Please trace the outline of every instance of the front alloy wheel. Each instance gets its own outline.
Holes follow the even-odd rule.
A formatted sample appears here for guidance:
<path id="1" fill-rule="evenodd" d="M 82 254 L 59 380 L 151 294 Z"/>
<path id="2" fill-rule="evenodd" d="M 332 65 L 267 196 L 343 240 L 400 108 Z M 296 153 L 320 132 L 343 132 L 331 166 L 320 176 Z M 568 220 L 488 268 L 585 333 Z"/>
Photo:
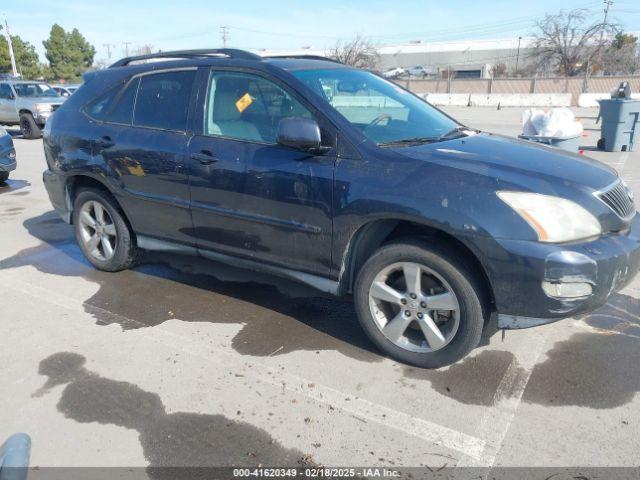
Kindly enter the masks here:
<path id="1" fill-rule="evenodd" d="M 458 300 L 450 285 L 438 274 L 428 267 L 412 262 L 402 262 L 393 264 L 381 270 L 372 283 L 369 293 L 369 307 L 376 324 L 386 338 L 401 348 L 418 353 L 426 353 L 440 350 L 451 342 L 458 330 L 460 311 Z"/>
<path id="2" fill-rule="evenodd" d="M 436 368 L 452 364 L 462 358 L 478 345 L 483 330 L 485 314 L 488 309 L 487 294 L 482 282 L 482 276 L 471 267 L 473 261 L 445 244 L 418 238 L 407 239 L 382 246 L 367 260 L 358 273 L 354 290 L 354 299 L 358 318 L 364 330 L 375 345 L 388 355 L 403 362 L 427 368 Z"/>

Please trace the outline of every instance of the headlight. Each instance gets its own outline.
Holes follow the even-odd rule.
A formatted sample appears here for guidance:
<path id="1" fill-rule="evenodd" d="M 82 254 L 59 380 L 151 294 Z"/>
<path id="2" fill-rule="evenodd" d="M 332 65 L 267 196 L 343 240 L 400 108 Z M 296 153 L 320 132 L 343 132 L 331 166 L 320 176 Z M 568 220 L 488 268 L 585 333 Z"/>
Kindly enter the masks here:
<path id="1" fill-rule="evenodd" d="M 35 106 L 35 110 L 42 113 L 45 112 L 51 112 L 52 110 L 52 105 L 47 103 L 36 103 Z"/>
<path id="2" fill-rule="evenodd" d="M 504 191 L 497 192 L 498 197 L 516 211 L 533 229 L 537 234 L 539 241 L 544 242 L 562 242 L 573 241 L 596 236 L 602 233 L 601 225 L 597 219 L 584 208 L 572 201 L 558 197 L 533 193 Z"/>
<path id="3" fill-rule="evenodd" d="M 8 133 L 4 127 L 0 126 L 0 137 L 5 137 L 3 136 L 8 135 Z"/>

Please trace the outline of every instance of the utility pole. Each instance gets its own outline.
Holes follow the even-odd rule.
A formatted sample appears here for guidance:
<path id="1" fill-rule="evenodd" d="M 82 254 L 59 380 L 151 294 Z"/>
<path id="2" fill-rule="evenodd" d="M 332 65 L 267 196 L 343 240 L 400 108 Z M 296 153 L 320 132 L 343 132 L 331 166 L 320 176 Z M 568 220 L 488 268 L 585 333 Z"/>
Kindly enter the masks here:
<path id="1" fill-rule="evenodd" d="M 227 26 L 221 26 L 220 30 L 223 47 L 224 49 L 225 47 L 226 49 L 229 36 L 229 27 Z"/>
<path id="2" fill-rule="evenodd" d="M 18 76 L 18 73 L 12 43 L 10 31 L 9 27 L 8 22 L 5 17 L 5 23 L 6 37 L 8 45 L 12 70 L 14 76 Z"/>
<path id="3" fill-rule="evenodd" d="M 518 43 L 516 60 L 515 71 L 516 76 L 518 75 L 518 71 L 519 59 L 520 49 L 522 37 L 520 35 L 518 38 Z"/>
<path id="4" fill-rule="evenodd" d="M 129 45 L 133 42 L 122 42 L 122 43 L 125 47 L 125 57 L 128 57 L 129 55 Z"/>
<path id="5" fill-rule="evenodd" d="M 601 31 L 600 40 L 600 44 L 602 44 L 604 34 L 604 30 L 606 29 L 608 18 L 609 9 L 614 2 L 612 1 L 614 0 L 604 0 L 604 13 L 603 26 Z"/>
<path id="6" fill-rule="evenodd" d="M 104 44 L 103 45 L 107 51 L 108 60 L 111 61 L 112 48 L 115 48 L 116 45 L 108 43 Z"/>

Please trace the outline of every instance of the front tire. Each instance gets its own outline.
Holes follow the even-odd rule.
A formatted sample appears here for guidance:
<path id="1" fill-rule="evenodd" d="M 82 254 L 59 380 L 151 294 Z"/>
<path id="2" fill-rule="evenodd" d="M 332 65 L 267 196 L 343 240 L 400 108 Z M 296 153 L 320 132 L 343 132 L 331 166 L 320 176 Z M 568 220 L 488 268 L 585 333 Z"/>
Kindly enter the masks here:
<path id="1" fill-rule="evenodd" d="M 410 239 L 404 241 L 383 246 L 370 257 L 358 273 L 354 291 L 356 309 L 361 325 L 374 344 L 385 353 L 402 362 L 426 368 L 437 368 L 452 364 L 467 355 L 480 341 L 484 323 L 483 296 L 478 275 L 457 259 L 454 252 L 445 247 L 430 244 L 419 240 Z"/>
<path id="2" fill-rule="evenodd" d="M 31 113 L 24 113 L 20 115 L 20 127 L 23 138 L 28 139 L 36 139 L 41 137 L 41 130 L 35 121 Z"/>
<path id="3" fill-rule="evenodd" d="M 4 183 L 8 180 L 9 176 L 9 172 L 2 171 L 1 173 L 0 171 L 0 183 Z"/>
<path id="4" fill-rule="evenodd" d="M 84 189 L 79 192 L 74 202 L 73 219 L 76 239 L 84 255 L 93 266 L 100 270 L 113 272 L 130 268 L 135 262 L 137 255 L 137 248 L 134 241 L 134 236 L 119 206 L 109 193 L 95 189 Z"/>

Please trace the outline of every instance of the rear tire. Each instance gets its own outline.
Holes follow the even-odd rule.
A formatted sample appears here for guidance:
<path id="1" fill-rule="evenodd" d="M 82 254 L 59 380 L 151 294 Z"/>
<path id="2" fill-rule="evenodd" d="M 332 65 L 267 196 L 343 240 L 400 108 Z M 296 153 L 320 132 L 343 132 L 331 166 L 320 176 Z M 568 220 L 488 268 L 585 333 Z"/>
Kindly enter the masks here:
<path id="1" fill-rule="evenodd" d="M 31 113 L 24 113 L 20 115 L 20 127 L 23 138 L 28 139 L 36 139 L 41 137 L 41 130 L 35 121 Z"/>
<path id="2" fill-rule="evenodd" d="M 389 244 L 378 249 L 367 261 L 358 273 L 354 291 L 355 306 L 361 325 L 374 344 L 386 354 L 402 362 L 426 368 L 437 368 L 449 365 L 463 358 L 479 344 L 484 324 L 483 291 L 478 275 L 459 260 L 454 251 L 439 245 L 433 245 L 418 239 L 408 239 L 401 242 Z"/>
<path id="3" fill-rule="evenodd" d="M 109 193 L 98 189 L 84 189 L 79 191 L 74 203 L 73 217 L 76 239 L 84 255 L 93 266 L 100 270 L 113 272 L 127 269 L 134 265 L 138 255 L 138 250 L 135 244 L 134 235 L 125 219 L 124 214 L 117 203 Z"/>
<path id="4" fill-rule="evenodd" d="M 4 183 L 8 180 L 9 176 L 9 172 L 3 172 L 5 171 L 1 172 L 0 173 L 0 183 Z"/>

